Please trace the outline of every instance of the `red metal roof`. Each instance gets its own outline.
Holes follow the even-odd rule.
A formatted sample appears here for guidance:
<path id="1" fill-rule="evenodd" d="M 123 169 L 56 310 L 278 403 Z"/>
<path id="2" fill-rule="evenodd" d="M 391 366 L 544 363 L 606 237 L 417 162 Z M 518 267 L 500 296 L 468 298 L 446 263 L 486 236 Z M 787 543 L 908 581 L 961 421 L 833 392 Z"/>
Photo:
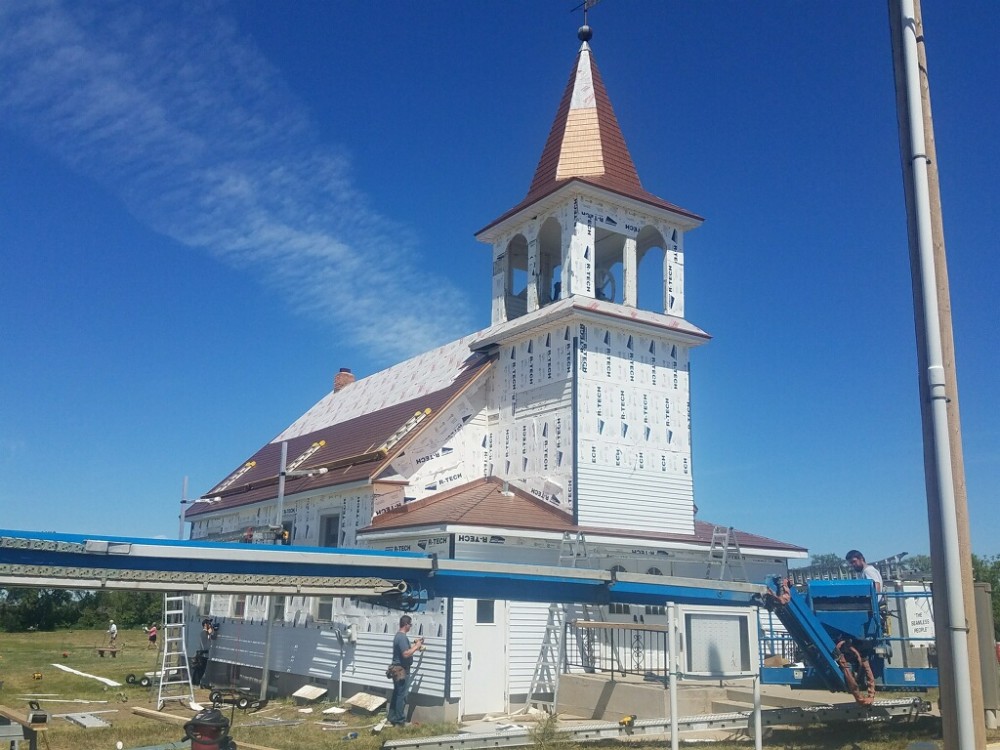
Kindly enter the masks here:
<path id="1" fill-rule="evenodd" d="M 491 359 L 484 355 L 474 353 L 466 361 L 451 384 L 439 390 L 302 435 L 288 439 L 288 462 L 292 461 L 316 443 L 323 443 L 298 469 L 305 470 L 331 466 L 325 474 L 286 477 L 285 496 L 310 490 L 370 479 L 377 474 L 392 457 L 401 450 L 451 401 L 488 370 Z M 280 442 L 271 442 L 264 446 L 225 479 L 203 496 L 221 498 L 218 502 L 196 503 L 187 509 L 185 516 L 189 518 L 225 509 L 243 506 L 276 498 L 280 460 Z M 432 410 L 427 418 L 386 451 L 378 453 L 377 449 L 385 443 L 412 417 L 426 409 Z M 229 479 L 252 462 L 251 467 L 241 473 L 235 482 Z M 338 397 L 350 398 L 349 387 L 338 393 Z"/>

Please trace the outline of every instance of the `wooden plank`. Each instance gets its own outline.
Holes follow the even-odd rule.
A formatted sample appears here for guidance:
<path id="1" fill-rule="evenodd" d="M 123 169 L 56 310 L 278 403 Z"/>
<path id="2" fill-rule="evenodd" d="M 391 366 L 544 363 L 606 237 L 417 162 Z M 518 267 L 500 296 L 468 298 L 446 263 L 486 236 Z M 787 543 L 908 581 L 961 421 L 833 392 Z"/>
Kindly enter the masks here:
<path id="1" fill-rule="evenodd" d="M 29 723 L 26 719 L 22 718 L 22 714 L 17 713 L 12 709 L 8 707 L 0 705 L 0 715 L 12 722 L 18 724 L 22 727 L 36 731 L 47 731 L 47 724 L 35 724 Z"/>
<path id="2" fill-rule="evenodd" d="M 182 725 L 188 722 L 191 717 L 185 717 L 167 713 L 160 712 L 136 706 L 131 709 L 134 714 L 159 721 L 172 724 Z"/>

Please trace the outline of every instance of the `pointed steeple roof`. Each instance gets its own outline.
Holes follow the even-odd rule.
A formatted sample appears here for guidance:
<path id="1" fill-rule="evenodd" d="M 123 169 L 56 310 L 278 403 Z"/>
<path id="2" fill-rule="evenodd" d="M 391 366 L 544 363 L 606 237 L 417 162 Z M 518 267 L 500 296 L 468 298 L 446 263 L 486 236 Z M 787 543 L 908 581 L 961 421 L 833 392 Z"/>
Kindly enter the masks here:
<path id="1" fill-rule="evenodd" d="M 589 26 L 580 29 L 582 43 L 526 198 L 485 228 L 489 228 L 555 191 L 572 180 L 588 183 L 657 207 L 682 214 L 700 221 L 701 217 L 647 192 L 642 186 L 589 45 Z"/>

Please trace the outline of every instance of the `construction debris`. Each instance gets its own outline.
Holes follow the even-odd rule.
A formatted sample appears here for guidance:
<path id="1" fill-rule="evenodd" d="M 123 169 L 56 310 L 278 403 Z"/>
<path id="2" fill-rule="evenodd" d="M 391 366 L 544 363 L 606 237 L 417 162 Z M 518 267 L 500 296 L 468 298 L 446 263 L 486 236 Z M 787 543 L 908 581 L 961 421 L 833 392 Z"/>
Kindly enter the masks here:
<path id="1" fill-rule="evenodd" d="M 377 712 L 387 701 L 386 697 L 372 695 L 363 692 L 359 692 L 344 701 L 344 703 L 354 708 L 373 713 Z"/>
<path id="2" fill-rule="evenodd" d="M 292 693 L 292 697 L 298 702 L 313 702 L 318 700 L 327 693 L 327 689 L 314 685 L 305 685 Z"/>
<path id="3" fill-rule="evenodd" d="M 54 663 L 51 665 L 63 671 L 80 676 L 96 680 L 110 687 L 121 687 L 121 683 L 102 677 L 82 672 L 60 664 Z"/>
<path id="4" fill-rule="evenodd" d="M 59 715 L 63 718 L 86 729 L 111 727 L 110 723 L 91 713 L 73 713 Z"/>

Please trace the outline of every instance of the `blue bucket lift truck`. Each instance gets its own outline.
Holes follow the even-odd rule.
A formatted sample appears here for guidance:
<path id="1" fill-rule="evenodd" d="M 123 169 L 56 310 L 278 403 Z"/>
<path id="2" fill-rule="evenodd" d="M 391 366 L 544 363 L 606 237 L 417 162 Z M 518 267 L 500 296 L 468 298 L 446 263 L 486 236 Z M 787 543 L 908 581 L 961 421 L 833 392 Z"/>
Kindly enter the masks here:
<path id="1" fill-rule="evenodd" d="M 872 704 L 877 689 L 920 690 L 937 686 L 937 670 L 933 668 L 892 667 L 892 642 L 900 640 L 891 638 L 882 594 L 876 591 L 873 581 L 865 579 L 851 580 L 809 581 L 806 594 L 800 594 L 786 579 L 775 577 L 768 581 L 768 590 L 761 604 L 780 621 L 798 648 L 802 663 L 789 666 L 761 668 L 761 681 L 765 684 L 786 684 L 794 687 L 851 693 L 859 704 Z"/>

